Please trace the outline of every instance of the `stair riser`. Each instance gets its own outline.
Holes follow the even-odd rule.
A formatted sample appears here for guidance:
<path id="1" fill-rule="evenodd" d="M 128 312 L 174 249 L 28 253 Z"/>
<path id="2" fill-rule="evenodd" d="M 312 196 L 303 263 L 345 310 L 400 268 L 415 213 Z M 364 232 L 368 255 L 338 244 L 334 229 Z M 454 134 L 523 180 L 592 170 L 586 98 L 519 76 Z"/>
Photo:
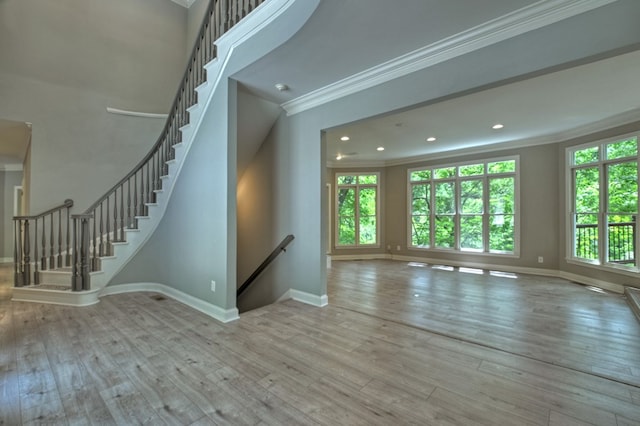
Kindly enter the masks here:
<path id="1" fill-rule="evenodd" d="M 39 271 L 39 284 L 49 284 L 67 286 L 71 287 L 71 278 L 72 274 L 70 272 L 54 271 Z"/>

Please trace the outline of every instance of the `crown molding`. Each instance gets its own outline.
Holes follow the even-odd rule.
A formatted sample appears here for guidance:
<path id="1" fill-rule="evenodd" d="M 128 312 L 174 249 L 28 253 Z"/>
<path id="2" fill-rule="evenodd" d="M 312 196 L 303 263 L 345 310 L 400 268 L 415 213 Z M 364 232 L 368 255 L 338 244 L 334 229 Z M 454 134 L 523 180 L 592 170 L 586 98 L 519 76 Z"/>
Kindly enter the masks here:
<path id="1" fill-rule="evenodd" d="M 23 167 L 22 164 L 0 164 L 0 171 L 11 172 L 19 171 L 23 171 Z"/>
<path id="2" fill-rule="evenodd" d="M 540 136 L 512 141 L 501 142 L 487 145 L 430 153 L 418 156 L 382 161 L 327 161 L 327 167 L 338 169 L 346 168 L 379 167 L 385 167 L 411 164 L 434 160 L 451 158 L 466 155 L 494 152 L 500 150 L 528 147 L 565 142 L 569 140 L 594 134 L 599 132 L 634 123 L 640 122 L 640 107 L 604 119 L 568 130 Z"/>
<path id="3" fill-rule="evenodd" d="M 280 106 L 290 115 L 293 115 L 358 92 L 432 66 L 437 64 L 525 33 L 609 4 L 618 0 L 543 0 L 464 31 L 341 80 L 284 103 Z"/>
<path id="4" fill-rule="evenodd" d="M 189 8 L 194 4 L 196 0 L 170 0 L 188 9 Z"/>

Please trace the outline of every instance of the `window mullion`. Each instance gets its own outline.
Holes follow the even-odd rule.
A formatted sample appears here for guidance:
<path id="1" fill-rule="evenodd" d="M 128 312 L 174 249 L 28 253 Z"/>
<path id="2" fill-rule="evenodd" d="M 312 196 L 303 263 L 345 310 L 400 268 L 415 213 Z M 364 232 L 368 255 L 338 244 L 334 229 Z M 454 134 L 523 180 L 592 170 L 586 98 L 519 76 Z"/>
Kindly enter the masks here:
<path id="1" fill-rule="evenodd" d="M 436 204 L 435 203 L 435 184 L 434 180 L 429 182 L 430 188 L 430 192 L 429 196 L 430 200 L 430 209 L 429 213 L 430 217 L 429 226 L 430 226 L 429 245 L 430 249 L 435 247 L 435 224 L 436 220 L 435 209 Z"/>
<path id="2" fill-rule="evenodd" d="M 489 209 L 489 192 L 488 177 L 485 175 L 483 178 L 483 232 L 483 252 L 489 253 L 490 226 L 489 224 L 490 220 Z"/>
<path id="3" fill-rule="evenodd" d="M 461 221 L 460 218 L 462 213 L 461 210 L 461 204 L 460 200 L 461 194 L 461 180 L 457 177 L 454 181 L 454 241 L 454 245 L 453 249 L 457 251 L 461 251 L 461 230 L 460 225 Z"/>
<path id="4" fill-rule="evenodd" d="M 600 253 L 599 260 L 601 265 L 607 264 L 608 250 L 608 193 L 608 169 L 604 163 L 601 163 L 599 167 L 600 171 L 600 198 L 599 202 L 600 210 L 599 220 L 600 218 L 599 235 L 599 247 Z"/>

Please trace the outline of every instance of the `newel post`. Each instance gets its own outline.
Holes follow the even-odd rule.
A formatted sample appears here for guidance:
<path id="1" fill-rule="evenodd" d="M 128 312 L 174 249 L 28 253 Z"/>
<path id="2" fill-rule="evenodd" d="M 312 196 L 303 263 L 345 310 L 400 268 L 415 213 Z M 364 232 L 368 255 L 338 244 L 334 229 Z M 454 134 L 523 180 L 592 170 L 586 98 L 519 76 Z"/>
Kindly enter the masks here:
<path id="1" fill-rule="evenodd" d="M 78 215 L 72 215 L 73 225 L 73 258 L 72 281 L 72 291 L 90 290 L 90 267 L 89 263 L 90 259 L 89 246 L 89 221 L 93 215 L 89 214 L 80 214 Z"/>
<path id="2" fill-rule="evenodd" d="M 23 260 L 22 258 L 23 266 L 22 270 L 23 272 L 22 286 L 28 286 L 31 284 L 30 249 L 29 219 L 24 220 L 23 249 Z"/>
<path id="3" fill-rule="evenodd" d="M 24 279 L 23 272 L 24 268 L 22 248 L 23 242 L 24 240 L 22 228 L 22 220 L 18 219 L 14 219 L 14 287 L 22 287 L 24 284 Z"/>

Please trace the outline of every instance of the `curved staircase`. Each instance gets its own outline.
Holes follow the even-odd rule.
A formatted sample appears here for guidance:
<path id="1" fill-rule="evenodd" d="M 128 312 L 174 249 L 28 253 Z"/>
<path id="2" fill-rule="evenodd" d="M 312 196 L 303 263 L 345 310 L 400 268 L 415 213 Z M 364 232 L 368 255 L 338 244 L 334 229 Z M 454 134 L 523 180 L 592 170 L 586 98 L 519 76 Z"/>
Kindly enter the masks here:
<path id="1" fill-rule="evenodd" d="M 273 22 L 290 10 L 290 18 L 307 20 L 320 0 L 212 0 L 206 13 L 202 28 L 161 136 L 152 149 L 134 169 L 82 214 L 69 215 L 68 211 L 65 225 L 62 206 L 39 215 L 14 218 L 16 232 L 13 300 L 83 306 L 97 303 L 104 288 L 150 238 L 163 216 L 188 152 L 195 140 L 205 112 L 222 78 L 228 77 L 227 64 L 237 48 L 269 26 L 277 26 L 290 34 L 276 41 L 279 45 L 296 32 L 299 27 L 279 25 Z M 256 59 L 278 46 L 273 45 Z"/>

